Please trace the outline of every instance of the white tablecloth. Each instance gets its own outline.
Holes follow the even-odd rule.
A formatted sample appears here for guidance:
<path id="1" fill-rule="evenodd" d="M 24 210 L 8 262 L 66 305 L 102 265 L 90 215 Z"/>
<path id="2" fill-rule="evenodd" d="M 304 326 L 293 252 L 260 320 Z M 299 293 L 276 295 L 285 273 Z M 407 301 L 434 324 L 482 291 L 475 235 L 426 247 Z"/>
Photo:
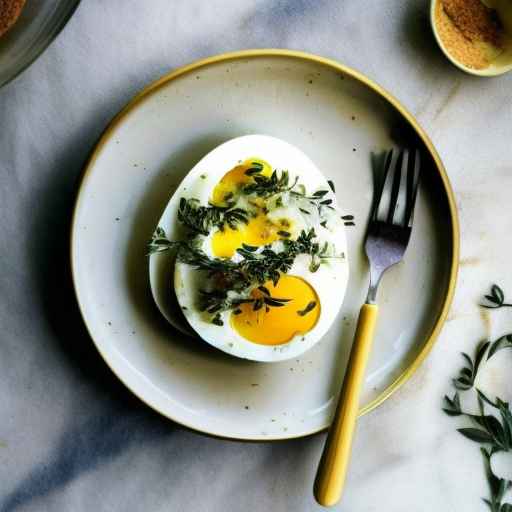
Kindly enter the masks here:
<path id="1" fill-rule="evenodd" d="M 0 91 L 0 262 L 0 511 L 74 512 L 129 511 L 292 511 L 301 512 L 319 510 L 312 497 L 311 486 L 324 436 L 272 444 L 245 444 L 212 439 L 184 431 L 145 407 L 116 380 L 96 352 L 80 321 L 69 285 L 67 238 L 76 179 L 95 141 L 113 115 L 144 85 L 171 69 L 201 57 L 241 48 L 282 47 L 305 50 L 333 58 L 360 70 L 393 92 L 419 119 L 443 156 L 458 198 L 462 232 L 462 265 L 453 311 L 433 352 L 408 384 L 383 405 L 360 421 L 345 500 L 338 510 L 411 512 L 454 511 L 477 512 L 485 509 L 480 497 L 488 495 L 478 448 L 456 433 L 456 422 L 441 413 L 441 397 L 450 390 L 450 379 L 460 367 L 459 350 L 472 351 L 477 340 L 512 326 L 512 315 L 505 312 L 493 315 L 489 324 L 475 303 L 491 282 L 497 280 L 512 294 L 511 250 L 512 130 L 511 76 L 483 80 L 462 74 L 444 59 L 430 33 L 427 1 L 285 0 L 85 0 L 57 40 L 23 75 Z"/>

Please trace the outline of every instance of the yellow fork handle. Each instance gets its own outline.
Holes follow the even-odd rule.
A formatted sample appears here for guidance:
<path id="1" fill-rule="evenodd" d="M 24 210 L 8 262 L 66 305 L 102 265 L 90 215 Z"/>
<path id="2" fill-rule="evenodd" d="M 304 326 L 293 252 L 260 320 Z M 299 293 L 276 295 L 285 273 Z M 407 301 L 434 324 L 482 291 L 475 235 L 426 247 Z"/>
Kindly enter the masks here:
<path id="1" fill-rule="evenodd" d="M 320 505 L 327 506 L 335 505 L 339 500 L 342 494 L 351 452 L 352 441 L 359 409 L 359 397 L 365 374 L 365 370 L 371 349 L 378 312 L 378 305 L 364 304 L 361 308 L 354 340 L 336 411 L 329 432 L 317 473 L 314 489 L 315 498 Z"/>

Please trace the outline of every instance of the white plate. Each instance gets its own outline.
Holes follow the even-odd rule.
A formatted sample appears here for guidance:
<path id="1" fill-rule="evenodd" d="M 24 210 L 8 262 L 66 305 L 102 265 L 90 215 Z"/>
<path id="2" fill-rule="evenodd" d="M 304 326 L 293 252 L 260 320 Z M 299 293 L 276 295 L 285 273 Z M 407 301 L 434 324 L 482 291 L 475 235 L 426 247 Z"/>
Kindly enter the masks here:
<path id="1" fill-rule="evenodd" d="M 414 230 L 405 261 L 389 272 L 380 286 L 379 301 L 381 306 L 378 330 L 362 397 L 363 412 L 377 406 L 409 377 L 430 349 L 446 315 L 453 294 L 458 260 L 458 227 L 453 197 L 442 165 L 432 145 L 411 116 L 391 96 L 359 74 L 331 61 L 300 53 L 280 50 L 255 50 L 216 57 L 185 67 L 156 82 L 133 100 L 113 121 L 94 151 L 82 177 L 74 214 L 71 247 L 73 278 L 80 309 L 93 340 L 107 363 L 123 382 L 146 403 L 174 421 L 197 430 L 222 437 L 253 440 L 283 439 L 308 435 L 328 427 L 347 359 L 358 311 L 367 291 L 367 263 L 361 247 L 373 195 L 372 153 L 378 154 L 394 144 L 390 134 L 399 133 L 404 140 L 416 140 L 423 152 L 423 181 L 417 205 Z M 336 185 L 337 196 L 344 209 L 354 214 L 357 226 L 347 229 L 351 273 L 344 305 L 335 325 L 318 345 L 298 359 L 281 363 L 257 363 L 235 359 L 172 329 L 154 305 L 149 288 L 146 249 L 147 242 L 176 185 L 203 155 L 219 144 L 234 137 L 251 133 L 267 133 L 299 146 Z"/>

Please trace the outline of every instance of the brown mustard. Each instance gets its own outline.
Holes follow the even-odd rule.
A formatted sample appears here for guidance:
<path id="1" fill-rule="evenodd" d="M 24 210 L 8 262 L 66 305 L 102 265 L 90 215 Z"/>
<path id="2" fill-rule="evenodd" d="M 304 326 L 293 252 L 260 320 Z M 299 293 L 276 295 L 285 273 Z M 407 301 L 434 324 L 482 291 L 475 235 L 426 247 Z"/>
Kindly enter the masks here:
<path id="1" fill-rule="evenodd" d="M 25 4 L 25 0 L 0 0 L 0 37 L 6 33 L 17 21 Z"/>
<path id="2" fill-rule="evenodd" d="M 436 5 L 435 20 L 438 33 L 447 51 L 458 61 L 470 68 L 481 69 L 488 67 L 490 63 L 503 49 L 503 38 L 504 32 L 496 11 L 483 4 L 481 0 L 439 0 Z"/>

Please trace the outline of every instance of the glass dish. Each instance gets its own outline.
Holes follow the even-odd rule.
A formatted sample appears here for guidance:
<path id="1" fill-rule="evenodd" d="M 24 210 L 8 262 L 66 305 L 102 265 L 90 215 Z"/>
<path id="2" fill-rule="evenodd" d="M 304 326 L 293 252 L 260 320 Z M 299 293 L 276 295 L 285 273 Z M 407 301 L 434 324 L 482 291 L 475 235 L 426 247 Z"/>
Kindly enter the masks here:
<path id="1" fill-rule="evenodd" d="M 80 0 L 27 0 L 20 17 L 12 28 L 0 38 L 0 87 L 9 82 L 29 66 L 48 46 L 63 28 L 74 12 Z"/>

